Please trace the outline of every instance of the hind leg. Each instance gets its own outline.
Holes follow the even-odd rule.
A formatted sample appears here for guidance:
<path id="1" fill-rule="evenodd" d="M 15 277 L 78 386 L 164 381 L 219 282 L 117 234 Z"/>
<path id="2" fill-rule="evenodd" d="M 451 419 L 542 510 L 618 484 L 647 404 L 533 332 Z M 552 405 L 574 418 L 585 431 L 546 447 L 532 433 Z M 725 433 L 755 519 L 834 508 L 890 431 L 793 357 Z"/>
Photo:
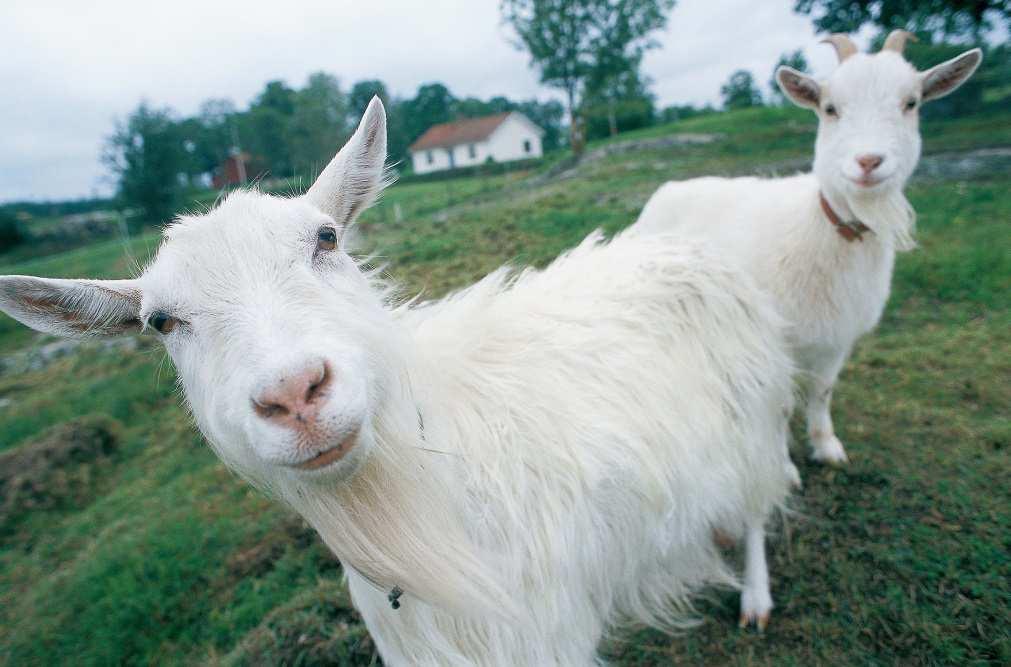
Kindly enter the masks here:
<path id="1" fill-rule="evenodd" d="M 769 582 L 768 566 L 766 561 L 764 519 L 752 519 L 746 527 L 745 540 L 745 571 L 744 584 L 741 595 L 740 627 L 744 628 L 754 623 L 759 630 L 764 630 L 768 623 L 773 605 Z"/>

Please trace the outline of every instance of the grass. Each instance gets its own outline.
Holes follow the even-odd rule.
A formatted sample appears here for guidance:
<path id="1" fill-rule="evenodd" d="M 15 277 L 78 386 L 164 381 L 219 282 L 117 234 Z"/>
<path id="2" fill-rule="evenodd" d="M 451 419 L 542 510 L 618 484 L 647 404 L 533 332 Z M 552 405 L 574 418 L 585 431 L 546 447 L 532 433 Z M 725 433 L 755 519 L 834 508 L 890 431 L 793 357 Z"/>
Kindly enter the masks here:
<path id="1" fill-rule="evenodd" d="M 1011 486 L 1008 476 L 1011 415 L 1011 255 L 1006 224 L 1011 217 L 1011 173 L 995 172 L 973 181 L 915 181 L 908 192 L 919 213 L 919 250 L 899 257 L 891 300 L 879 331 L 861 341 L 837 388 L 834 417 L 853 462 L 840 470 L 805 463 L 800 433 L 794 452 L 805 481 L 794 516 L 771 546 L 771 564 L 778 607 L 766 635 L 736 630 L 736 596 L 716 590 L 699 605 L 705 623 L 675 639 L 650 630 L 629 630 L 604 645 L 605 655 L 616 665 L 719 664 L 1011 664 L 1008 616 L 1011 600 Z M 143 340 L 136 351 L 107 350 L 92 344 L 37 371 L 1 375 L 0 452 L 53 446 L 52 426 L 105 415 L 118 438 L 111 454 L 74 475 L 61 502 L 23 510 L 0 534 L 0 662 L 8 664 L 371 664 L 373 648 L 339 582 L 340 568 L 301 521 L 265 500 L 224 470 L 200 441 L 174 393 L 174 373 L 154 341 Z M 808 157 L 815 127 L 809 116 L 791 109 L 766 109 L 700 118 L 619 137 L 651 140 L 675 132 L 717 133 L 725 140 L 701 146 L 643 149 L 584 163 L 565 179 L 531 185 L 525 173 L 393 187 L 361 223 L 361 249 L 380 255 L 407 289 L 434 297 L 471 281 L 504 262 L 543 264 L 598 226 L 612 233 L 631 222 L 650 193 L 663 180 L 702 174 L 772 172 Z M 46 258 L 1 266 L 0 273 L 106 277 L 127 276 L 157 245 L 155 236 L 132 240 L 129 259 L 121 242 L 107 242 Z M 1011 144 L 1006 115 L 933 124 L 925 130 L 925 154 Z M 44 343 L 6 319 L 0 321 L 0 354 Z"/>

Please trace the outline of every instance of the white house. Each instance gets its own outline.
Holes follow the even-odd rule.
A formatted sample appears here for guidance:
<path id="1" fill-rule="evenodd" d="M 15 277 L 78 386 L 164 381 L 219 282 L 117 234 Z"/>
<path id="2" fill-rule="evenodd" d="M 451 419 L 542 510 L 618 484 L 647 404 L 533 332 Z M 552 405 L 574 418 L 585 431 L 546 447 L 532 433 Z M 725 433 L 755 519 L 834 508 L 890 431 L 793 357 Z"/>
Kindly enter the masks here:
<path id="1" fill-rule="evenodd" d="M 489 161 L 502 162 L 540 157 L 542 153 L 541 139 L 544 131 L 523 114 L 518 112 L 507 112 L 488 116 L 464 120 L 432 126 L 417 139 L 409 148 L 415 173 L 420 174 L 456 168 L 479 165 Z"/>

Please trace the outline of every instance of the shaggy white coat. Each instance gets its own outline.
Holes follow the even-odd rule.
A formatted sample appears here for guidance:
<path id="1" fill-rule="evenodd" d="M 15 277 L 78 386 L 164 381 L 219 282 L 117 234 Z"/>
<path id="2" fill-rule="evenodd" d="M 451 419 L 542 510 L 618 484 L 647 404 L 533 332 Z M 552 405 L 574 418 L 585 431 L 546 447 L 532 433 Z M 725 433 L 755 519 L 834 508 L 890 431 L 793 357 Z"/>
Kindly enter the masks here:
<path id="1" fill-rule="evenodd" d="M 710 539 L 714 529 L 746 536 L 748 546 L 741 609 L 746 620 L 762 621 L 772 606 L 763 546 L 765 521 L 785 502 L 791 480 L 782 407 L 791 403 L 791 370 L 782 322 L 768 298 L 746 277 L 696 245 L 664 235 L 646 239 L 623 235 L 607 244 L 597 233 L 543 270 L 513 274 L 503 269 L 445 300 L 413 307 L 395 305 L 389 288 L 341 249 L 318 250 L 318 229 L 347 226 L 382 187 L 386 116 L 375 99 L 358 131 L 305 197 L 286 200 L 251 192 L 235 193 L 208 215 L 183 219 L 169 231 L 156 259 L 139 279 L 128 281 L 58 281 L 15 276 L 0 278 L 0 308 L 33 327 L 67 335 L 116 333 L 159 312 L 176 325 L 161 335 L 198 425 L 227 466 L 305 515 L 344 564 L 352 595 L 387 665 L 592 665 L 606 629 L 631 621 L 671 630 L 690 622 L 689 595 L 704 585 L 737 583 Z M 252 398 L 307 359 L 326 359 L 334 376 L 314 439 L 298 438 L 256 414 Z M 350 437 L 355 440 L 347 456 L 321 470 L 299 470 L 297 463 Z M 386 596 L 395 586 L 405 591 L 394 610 Z"/>
<path id="2" fill-rule="evenodd" d="M 813 173 L 775 179 L 710 177 L 663 184 L 649 199 L 633 228 L 635 234 L 678 233 L 712 245 L 722 257 L 744 268 L 765 291 L 772 295 L 781 314 L 788 320 L 791 345 L 807 391 L 807 423 L 814 459 L 837 463 L 846 461 L 845 450 L 835 434 L 830 414 L 831 393 L 838 375 L 857 340 L 877 325 L 888 298 L 896 252 L 913 248 L 914 213 L 902 191 L 919 158 L 921 144 L 918 126 L 918 105 L 951 92 L 973 73 L 981 58 L 978 48 L 920 74 L 894 50 L 886 49 L 874 55 L 849 54 L 828 80 L 819 83 L 789 68 L 781 68 L 776 76 L 785 93 L 797 104 L 817 111 L 819 122 Z M 858 221 L 870 228 L 860 241 L 849 242 L 840 235 L 820 207 L 820 192 L 846 223 Z M 873 183 L 861 183 L 862 172 L 857 157 L 877 154 L 884 160 L 872 176 Z"/>

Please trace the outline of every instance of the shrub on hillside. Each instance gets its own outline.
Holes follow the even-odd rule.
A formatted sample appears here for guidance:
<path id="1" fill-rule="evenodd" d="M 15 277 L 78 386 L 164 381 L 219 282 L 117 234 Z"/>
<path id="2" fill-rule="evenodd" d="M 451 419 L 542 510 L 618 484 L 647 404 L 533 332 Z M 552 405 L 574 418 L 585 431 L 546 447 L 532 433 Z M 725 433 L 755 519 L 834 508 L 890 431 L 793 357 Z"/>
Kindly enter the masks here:
<path id="1" fill-rule="evenodd" d="M 53 427 L 33 441 L 0 453 L 0 532 L 6 532 L 29 511 L 48 510 L 70 505 L 80 508 L 84 500 L 91 498 L 100 479 L 100 469 L 119 448 L 121 427 L 118 422 L 104 417 L 84 417 Z"/>

